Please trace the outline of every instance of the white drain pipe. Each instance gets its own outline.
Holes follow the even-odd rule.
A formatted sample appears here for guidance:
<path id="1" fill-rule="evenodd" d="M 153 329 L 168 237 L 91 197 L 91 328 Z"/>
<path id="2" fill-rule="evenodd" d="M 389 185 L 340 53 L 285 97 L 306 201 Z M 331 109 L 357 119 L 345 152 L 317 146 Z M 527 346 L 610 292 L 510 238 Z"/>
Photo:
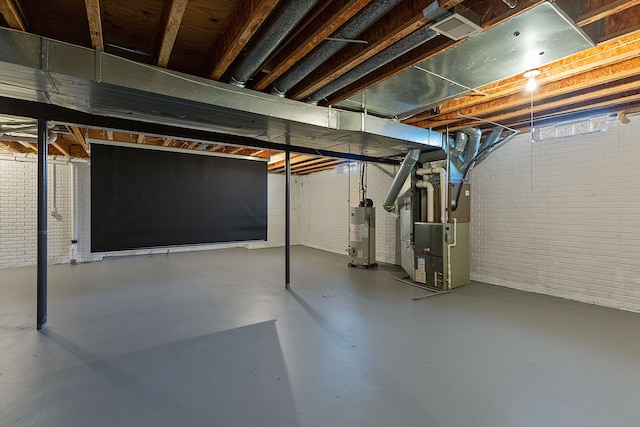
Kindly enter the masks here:
<path id="1" fill-rule="evenodd" d="M 448 289 L 450 290 L 452 285 L 451 272 L 451 248 L 456 246 L 457 240 L 457 218 L 453 218 L 453 229 L 454 239 L 452 244 L 448 244 L 447 249 L 447 279 Z"/>
<path id="2" fill-rule="evenodd" d="M 433 167 L 431 168 L 421 168 L 417 169 L 416 174 L 420 176 L 428 175 L 433 174 L 439 174 L 440 178 L 440 203 L 441 215 L 440 219 L 441 223 L 446 224 L 448 220 L 447 214 L 448 210 L 447 202 L 448 198 L 448 186 L 447 173 L 445 169 L 441 167 Z"/>
<path id="3" fill-rule="evenodd" d="M 427 216 L 426 220 L 429 224 L 434 222 L 434 185 L 427 181 L 421 180 L 422 181 L 417 181 L 416 186 L 418 188 L 425 188 L 427 191 Z"/>

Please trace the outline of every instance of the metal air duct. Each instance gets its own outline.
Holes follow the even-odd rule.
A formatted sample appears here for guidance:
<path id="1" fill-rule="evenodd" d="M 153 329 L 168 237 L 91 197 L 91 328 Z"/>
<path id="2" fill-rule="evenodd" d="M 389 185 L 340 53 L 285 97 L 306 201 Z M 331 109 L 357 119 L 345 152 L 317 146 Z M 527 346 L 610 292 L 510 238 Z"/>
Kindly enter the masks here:
<path id="1" fill-rule="evenodd" d="M 395 59 L 415 48 L 436 37 L 438 33 L 428 27 L 425 26 L 399 41 L 368 60 L 362 63 L 328 84 L 311 95 L 308 100 L 311 104 L 316 104 L 327 97 Z"/>
<path id="2" fill-rule="evenodd" d="M 395 201 L 403 185 L 419 158 L 421 150 L 416 148 L 409 151 L 404 159 L 398 172 L 394 178 L 383 204 L 384 209 L 389 212 L 393 212 L 395 208 Z"/>
<path id="3" fill-rule="evenodd" d="M 239 87 L 244 87 L 246 83 L 257 71 L 267 59 L 311 9 L 319 0 L 289 0 L 280 4 L 274 15 L 252 40 L 255 40 L 244 53 L 244 55 L 234 67 L 231 76 L 230 83 Z"/>
<path id="4" fill-rule="evenodd" d="M 325 41 L 324 42 L 294 66 L 274 83 L 272 93 L 276 95 L 284 97 L 287 92 L 309 74 L 337 52 L 344 47 L 344 42 Z M 330 37 L 337 39 L 354 39 L 403 0 L 379 0 L 371 3 L 359 12 L 346 24 L 336 33 Z"/>

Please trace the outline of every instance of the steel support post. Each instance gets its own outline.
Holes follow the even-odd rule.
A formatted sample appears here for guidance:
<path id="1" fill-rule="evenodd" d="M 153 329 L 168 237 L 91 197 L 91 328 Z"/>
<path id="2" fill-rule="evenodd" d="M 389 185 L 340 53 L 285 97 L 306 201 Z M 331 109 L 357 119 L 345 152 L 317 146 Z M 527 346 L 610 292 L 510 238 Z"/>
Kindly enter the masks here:
<path id="1" fill-rule="evenodd" d="M 37 330 L 41 330 L 46 326 L 47 318 L 47 222 L 48 218 L 47 211 L 47 161 L 48 147 L 47 140 L 48 136 L 47 123 L 46 119 L 38 119 L 38 186 L 37 219 L 38 232 L 37 239 Z"/>
<path id="2" fill-rule="evenodd" d="M 288 291 L 290 288 L 290 221 L 290 194 L 291 190 L 290 185 L 290 174 L 291 170 L 290 159 L 290 151 L 286 149 L 285 156 L 286 183 L 285 196 L 285 287 Z"/>

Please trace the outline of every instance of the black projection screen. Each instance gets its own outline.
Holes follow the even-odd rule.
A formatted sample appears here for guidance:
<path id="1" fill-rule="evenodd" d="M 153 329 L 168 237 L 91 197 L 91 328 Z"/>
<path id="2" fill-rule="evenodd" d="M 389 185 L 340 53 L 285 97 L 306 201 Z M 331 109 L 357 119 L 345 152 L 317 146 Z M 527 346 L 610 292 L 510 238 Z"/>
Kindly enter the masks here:
<path id="1" fill-rule="evenodd" d="M 91 154 L 91 252 L 102 252 L 165 246 L 244 241 L 267 240 L 267 163 L 264 161 L 191 154 L 173 151 L 136 148 L 93 143 Z"/>

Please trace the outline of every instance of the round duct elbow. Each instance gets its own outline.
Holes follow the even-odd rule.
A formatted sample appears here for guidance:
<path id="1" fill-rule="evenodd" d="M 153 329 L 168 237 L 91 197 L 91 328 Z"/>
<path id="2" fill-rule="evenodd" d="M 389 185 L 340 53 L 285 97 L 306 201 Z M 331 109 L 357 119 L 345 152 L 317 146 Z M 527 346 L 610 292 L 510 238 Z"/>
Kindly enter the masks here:
<path id="1" fill-rule="evenodd" d="M 284 98 L 285 96 L 285 92 L 278 89 L 277 87 L 273 86 L 271 92 L 271 94 L 277 96 L 281 98 Z"/>
<path id="2" fill-rule="evenodd" d="M 246 80 L 244 81 L 238 80 L 234 77 L 232 76 L 229 83 L 236 87 L 245 88 L 246 86 Z"/>

